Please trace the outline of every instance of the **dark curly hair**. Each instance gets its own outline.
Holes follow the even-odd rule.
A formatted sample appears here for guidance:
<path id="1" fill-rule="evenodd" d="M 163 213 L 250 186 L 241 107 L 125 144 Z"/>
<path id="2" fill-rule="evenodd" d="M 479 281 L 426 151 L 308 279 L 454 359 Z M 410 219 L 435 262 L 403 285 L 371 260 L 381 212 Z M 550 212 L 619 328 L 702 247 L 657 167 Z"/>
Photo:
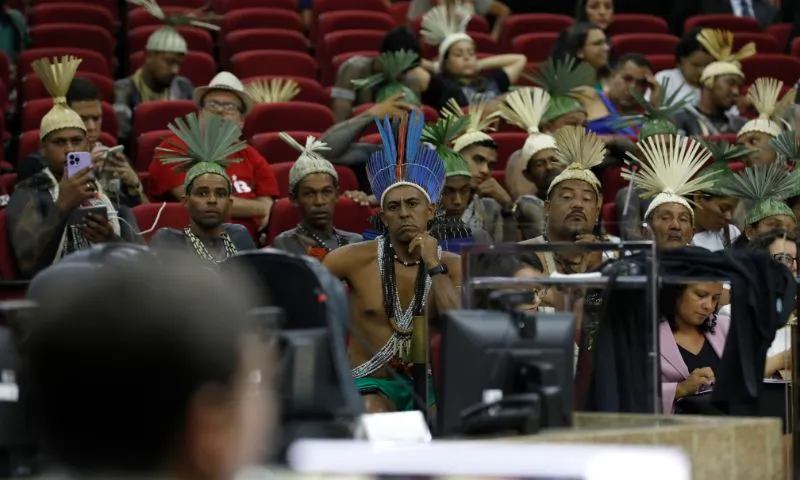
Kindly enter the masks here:
<path id="1" fill-rule="evenodd" d="M 681 297 L 690 284 L 666 284 L 661 287 L 659 298 L 659 308 L 662 321 L 668 322 L 673 332 L 677 330 L 676 316 L 678 303 Z M 705 319 L 703 323 L 698 326 L 699 330 L 704 333 L 713 333 L 717 322 L 716 308 L 715 312 Z"/>

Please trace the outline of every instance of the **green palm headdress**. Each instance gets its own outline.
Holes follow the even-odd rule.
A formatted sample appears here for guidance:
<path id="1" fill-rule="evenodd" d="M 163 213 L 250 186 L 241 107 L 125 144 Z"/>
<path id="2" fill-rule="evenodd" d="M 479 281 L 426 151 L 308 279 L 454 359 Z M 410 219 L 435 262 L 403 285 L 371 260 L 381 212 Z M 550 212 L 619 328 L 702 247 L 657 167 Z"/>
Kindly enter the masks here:
<path id="1" fill-rule="evenodd" d="M 705 168 L 702 172 L 706 172 L 710 175 L 714 175 L 714 185 L 703 189 L 703 191 L 714 195 L 725 195 L 722 188 L 730 181 L 734 174 L 729 165 L 732 161 L 748 155 L 757 151 L 738 144 L 730 144 L 724 140 L 719 140 L 715 141 L 702 139 L 701 137 L 693 137 L 693 139 L 703 145 L 713 158 L 713 163 Z"/>
<path id="2" fill-rule="evenodd" d="M 155 157 L 165 164 L 176 166 L 176 171 L 187 171 L 184 183 L 185 193 L 189 193 L 192 183 L 198 176 L 206 174 L 215 174 L 221 176 L 231 183 L 230 179 L 226 172 L 226 167 L 231 163 L 237 163 L 241 159 L 229 158 L 247 147 L 246 142 L 239 140 L 242 131 L 239 126 L 216 115 L 205 115 L 202 121 L 198 118 L 197 114 L 193 112 L 182 118 L 176 118 L 168 127 L 178 140 L 168 140 L 169 146 L 157 148 Z"/>
<path id="3" fill-rule="evenodd" d="M 181 13 L 173 13 L 167 14 L 158 4 L 155 0 L 127 0 L 130 4 L 144 8 L 149 13 L 156 18 L 163 21 L 166 25 L 171 27 L 184 26 L 193 26 L 210 30 L 219 31 L 220 27 L 210 22 L 218 21 L 224 18 L 220 15 L 215 15 L 206 11 L 209 7 L 205 6 L 189 12 Z"/>
<path id="4" fill-rule="evenodd" d="M 792 130 L 786 130 L 775 136 L 770 139 L 769 144 L 777 153 L 784 157 L 786 161 L 795 161 L 800 159 L 800 143 L 799 145 L 796 132 Z"/>
<path id="5" fill-rule="evenodd" d="M 774 162 L 769 165 L 758 165 L 748 168 L 736 175 L 732 175 L 721 187 L 722 194 L 752 201 L 754 204 L 746 219 L 746 225 L 753 225 L 768 217 L 783 215 L 796 219 L 792 210 L 784 201 L 793 195 L 797 187 L 798 177 L 797 172 L 788 172 L 784 165 Z"/>
<path id="6" fill-rule="evenodd" d="M 621 117 L 616 128 L 622 128 L 634 126 L 639 126 L 638 139 L 641 141 L 658 134 L 671 135 L 678 135 L 678 129 L 670 119 L 674 114 L 684 109 L 691 102 L 692 93 L 679 97 L 681 89 L 676 89 L 669 95 L 662 94 L 659 100 L 658 105 L 654 107 L 640 92 L 632 88 L 630 93 L 644 111 L 642 114 Z M 661 85 L 661 92 L 667 93 L 669 84 L 669 78 L 663 78 Z"/>
<path id="7" fill-rule="evenodd" d="M 422 132 L 421 141 L 432 144 L 444 164 L 446 177 L 457 176 L 471 176 L 471 172 L 468 164 L 464 158 L 458 153 L 454 151 L 450 145 L 453 140 L 464 132 L 469 124 L 470 120 L 469 115 L 457 117 L 453 115 L 447 115 L 444 111 L 436 123 L 426 124 Z"/>
<path id="8" fill-rule="evenodd" d="M 377 58 L 380 62 L 382 71 L 381 72 L 362 79 L 353 80 L 352 83 L 356 89 L 372 88 L 379 87 L 375 97 L 376 102 L 380 103 L 398 93 L 404 93 L 404 101 L 418 105 L 420 104 L 420 100 L 415 92 L 398 80 L 401 74 L 419 63 L 419 57 L 417 53 L 407 50 L 390 51 L 383 53 Z"/>
<path id="9" fill-rule="evenodd" d="M 528 79 L 545 90 L 550 94 L 550 104 L 541 119 L 541 123 L 548 123 L 561 116 L 574 112 L 585 112 L 585 108 L 579 100 L 582 95 L 581 90 L 592 86 L 596 79 L 596 72 L 591 66 L 572 57 L 567 57 L 560 60 L 549 59 L 539 67 L 538 73 L 523 75 Z"/>

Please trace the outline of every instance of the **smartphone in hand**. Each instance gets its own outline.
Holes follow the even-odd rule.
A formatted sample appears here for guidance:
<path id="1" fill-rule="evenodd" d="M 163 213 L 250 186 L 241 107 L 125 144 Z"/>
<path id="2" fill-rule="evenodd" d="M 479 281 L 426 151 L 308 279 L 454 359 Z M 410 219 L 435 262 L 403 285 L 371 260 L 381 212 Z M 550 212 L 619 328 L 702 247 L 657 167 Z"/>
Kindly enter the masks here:
<path id="1" fill-rule="evenodd" d="M 93 167 L 92 156 L 90 152 L 71 152 L 67 154 L 66 167 L 67 176 L 72 177 L 82 170 Z"/>

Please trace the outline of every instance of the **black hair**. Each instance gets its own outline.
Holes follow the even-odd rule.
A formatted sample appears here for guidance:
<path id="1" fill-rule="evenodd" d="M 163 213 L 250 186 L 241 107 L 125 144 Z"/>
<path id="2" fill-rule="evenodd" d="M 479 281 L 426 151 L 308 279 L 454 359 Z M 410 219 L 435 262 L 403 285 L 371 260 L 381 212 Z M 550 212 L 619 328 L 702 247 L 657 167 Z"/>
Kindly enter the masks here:
<path id="1" fill-rule="evenodd" d="M 393 52 L 401 50 L 406 50 L 414 52 L 422 59 L 421 47 L 419 41 L 407 27 L 397 27 L 387 32 L 387 33 L 383 39 L 379 48 L 379 53 Z"/>
<path id="2" fill-rule="evenodd" d="M 652 71 L 653 67 L 652 62 L 643 55 L 639 53 L 628 53 L 618 58 L 615 64 L 615 69 L 618 69 L 622 67 L 627 63 L 630 62 L 639 67 L 646 67 Z"/>
<path id="3" fill-rule="evenodd" d="M 540 259 L 538 255 L 531 253 L 523 253 L 518 256 L 520 262 L 526 266 L 528 266 L 537 270 L 543 272 L 545 271 L 544 266 Z"/>
<path id="4" fill-rule="evenodd" d="M 586 12 L 586 7 L 589 0 L 578 0 L 575 11 L 574 16 L 576 22 L 588 22 L 588 16 Z M 612 1 L 612 8 L 614 2 Z"/>
<path id="5" fill-rule="evenodd" d="M 690 284 L 663 284 L 659 293 L 659 308 L 663 321 L 667 321 L 670 327 L 673 332 L 677 330 L 676 316 L 678 303 L 681 297 Z M 697 328 L 704 333 L 713 333 L 717 320 L 716 311 L 704 320 L 704 322 Z"/>
<path id="6" fill-rule="evenodd" d="M 701 30 L 700 28 L 695 28 L 684 33 L 676 46 L 675 53 L 676 63 L 680 63 L 680 61 L 697 51 L 702 51 L 708 53 L 705 47 L 698 41 L 697 37 Z"/>
<path id="7" fill-rule="evenodd" d="M 310 173 L 299 180 L 290 191 L 290 195 L 294 198 L 298 197 L 297 196 L 297 192 L 301 184 Z M 334 187 L 338 189 L 339 185 L 339 181 L 335 176 L 328 174 L 331 178 L 333 182 Z M 326 172 L 310 172 L 313 173 L 328 173 Z"/>
<path id="8" fill-rule="evenodd" d="M 102 99 L 100 92 L 92 82 L 88 79 L 80 77 L 74 77 L 66 95 L 67 103 L 71 106 L 74 102 L 89 101 L 101 101 Z"/>
<path id="9" fill-rule="evenodd" d="M 498 149 L 498 146 L 496 142 L 492 139 L 486 139 L 488 140 L 484 140 L 470 144 L 467 148 L 474 146 L 477 146 L 489 148 L 496 150 Z"/>
<path id="10" fill-rule="evenodd" d="M 559 36 L 559 40 L 563 39 L 563 41 L 557 41 L 551 54 L 554 60 L 563 60 L 569 57 L 578 59 L 578 52 L 585 46 L 589 33 L 594 30 L 599 30 L 603 31 L 603 29 L 594 23 L 584 21 L 576 23 L 566 30 Z M 608 65 L 597 70 L 597 77 L 600 78 L 607 76 L 610 72 Z"/>
<path id="11" fill-rule="evenodd" d="M 751 250 L 762 251 L 768 251 L 770 246 L 778 240 L 784 239 L 791 242 L 797 242 L 797 237 L 794 232 L 785 229 L 777 228 L 754 236 L 747 244 L 747 248 Z"/>
<path id="12" fill-rule="evenodd" d="M 247 286 L 230 278 L 224 279 L 195 260 L 177 268 L 154 261 L 122 262 L 114 268 L 92 265 L 75 275 L 68 270 L 70 281 L 51 281 L 36 294 L 39 310 L 24 342 L 23 354 L 26 362 L 21 385 L 30 396 L 47 456 L 57 465 L 77 474 L 112 472 L 120 474 L 155 474 L 180 451 L 186 432 L 187 413 L 194 395 L 204 386 L 215 385 L 229 392 L 241 369 L 242 337 L 249 332 L 246 302 L 238 289 Z M 75 262 L 63 266 L 75 269 Z"/>
<path id="13" fill-rule="evenodd" d="M 786 200 L 786 203 L 789 207 L 793 209 L 799 202 L 800 204 L 800 196 L 793 196 L 795 197 L 791 197 Z"/>

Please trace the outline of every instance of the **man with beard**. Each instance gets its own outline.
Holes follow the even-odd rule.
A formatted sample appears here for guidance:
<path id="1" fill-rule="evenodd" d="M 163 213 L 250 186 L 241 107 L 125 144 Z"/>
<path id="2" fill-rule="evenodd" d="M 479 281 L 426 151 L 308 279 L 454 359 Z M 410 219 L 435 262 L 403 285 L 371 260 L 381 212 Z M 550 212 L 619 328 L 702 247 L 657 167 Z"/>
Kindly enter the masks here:
<path id="1" fill-rule="evenodd" d="M 272 247 L 300 255 L 308 255 L 321 260 L 333 250 L 348 244 L 363 241 L 362 235 L 335 229 L 333 225 L 334 212 L 339 195 L 338 188 L 338 175 L 334 167 L 329 161 L 322 157 L 321 152 L 329 150 L 327 145 L 311 136 L 307 138 L 305 146 L 300 145 L 290 136 L 281 131 L 280 138 L 302 153 L 291 168 L 289 175 L 289 196 L 292 202 L 300 211 L 301 221 L 295 228 L 281 233 L 273 240 Z"/>
<path id="2" fill-rule="evenodd" d="M 643 238 L 652 238 L 658 248 L 671 248 L 689 246 L 695 233 L 694 212 L 686 198 L 693 193 L 713 185 L 715 173 L 707 171 L 698 173 L 712 156 L 702 145 L 686 137 L 657 135 L 639 141 L 638 146 L 645 160 L 635 172 L 629 169 L 623 170 L 623 178 L 630 180 L 632 176 L 636 185 L 642 196 L 651 200 L 643 216 L 647 226 L 641 227 Z"/>
<path id="3" fill-rule="evenodd" d="M 437 239 L 427 233 L 428 223 L 433 219 L 445 177 L 444 165 L 434 150 L 420 144 L 423 115 L 413 112 L 401 122 L 396 143 L 389 119 L 377 120 L 384 148 L 370 157 L 367 167 L 372 189 L 381 204 L 380 218 L 389 233 L 374 240 L 343 246 L 326 256 L 324 264 L 335 276 L 349 283 L 353 336 L 348 346 L 353 376 L 364 399 L 366 410 L 371 413 L 414 409 L 413 380 L 408 373 L 411 359 L 418 363 L 427 361 L 416 356 L 422 342 L 427 342 L 427 322 L 439 313 L 460 307 L 459 290 L 461 280 L 460 257 L 446 252 L 440 253 Z M 428 399 L 418 399 L 433 404 L 435 400 L 430 394 Z"/>
<path id="4" fill-rule="evenodd" d="M 246 228 L 240 225 L 224 223 L 232 207 L 232 182 L 226 171 L 225 163 L 232 161 L 229 157 L 245 148 L 246 144 L 238 140 L 241 132 L 238 126 L 217 116 L 208 116 L 202 122 L 194 112 L 183 119 L 179 118 L 169 127 L 179 140 L 169 147 L 158 147 L 157 152 L 158 158 L 165 164 L 178 166 L 184 170 L 188 167 L 185 177 L 183 202 L 189 212 L 190 224 L 182 230 L 167 228 L 159 229 L 151 240 L 150 245 L 153 249 L 191 251 L 203 260 L 217 264 L 243 250 L 255 249 L 255 245 Z"/>
<path id="5" fill-rule="evenodd" d="M 756 54 L 754 43 L 746 44 L 738 53 L 733 53 L 733 33 L 729 31 L 702 29 L 697 39 L 716 60 L 706 66 L 700 78 L 702 88 L 699 104 L 690 105 L 673 117 L 674 123 L 683 134 L 689 136 L 699 135 L 706 136 L 730 133 L 737 133 L 746 122 L 744 118 L 728 111 L 736 104 L 745 80 L 739 60 Z"/>

